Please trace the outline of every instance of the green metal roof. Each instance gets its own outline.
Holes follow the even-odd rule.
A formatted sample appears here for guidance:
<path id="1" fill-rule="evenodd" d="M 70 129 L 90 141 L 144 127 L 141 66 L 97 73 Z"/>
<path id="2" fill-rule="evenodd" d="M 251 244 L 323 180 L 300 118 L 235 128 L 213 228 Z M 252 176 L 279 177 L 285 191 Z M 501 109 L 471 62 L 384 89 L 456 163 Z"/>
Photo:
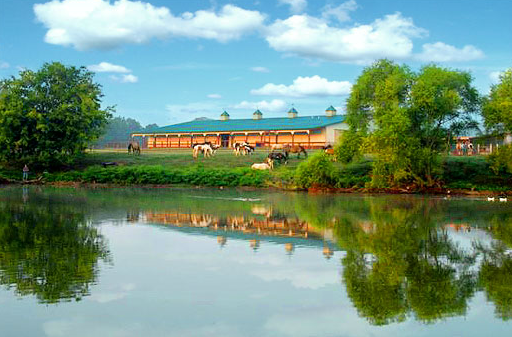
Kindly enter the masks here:
<path id="1" fill-rule="evenodd" d="M 229 114 L 225 111 L 220 115 L 223 116 L 229 116 Z"/>
<path id="2" fill-rule="evenodd" d="M 255 115 L 262 115 L 262 113 L 259 109 L 257 110 L 253 113 L 253 115 L 257 114 Z"/>
<path id="3" fill-rule="evenodd" d="M 336 110 L 332 105 L 330 106 L 325 110 L 328 111 L 336 111 Z"/>
<path id="4" fill-rule="evenodd" d="M 297 110 L 293 107 L 287 112 L 292 113 L 294 113 L 298 114 Z"/>
<path id="5" fill-rule="evenodd" d="M 283 118 L 266 118 L 257 120 L 253 119 L 233 119 L 225 121 L 217 120 L 198 120 L 183 123 L 166 126 L 154 130 L 150 133 L 168 133 L 211 132 L 264 131 L 287 130 L 307 130 L 316 129 L 330 125 L 345 122 L 345 115 L 331 116 L 333 117 L 321 116 L 307 116 L 292 118 L 285 117 Z"/>

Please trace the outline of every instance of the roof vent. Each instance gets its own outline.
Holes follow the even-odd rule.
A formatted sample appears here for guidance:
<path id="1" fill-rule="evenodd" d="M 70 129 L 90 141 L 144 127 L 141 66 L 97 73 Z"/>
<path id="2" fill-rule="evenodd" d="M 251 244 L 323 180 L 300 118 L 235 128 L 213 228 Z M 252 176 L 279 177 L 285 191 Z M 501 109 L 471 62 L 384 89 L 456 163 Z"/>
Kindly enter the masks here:
<path id="1" fill-rule="evenodd" d="M 328 117 L 332 117 L 336 115 L 336 111 L 337 111 L 332 105 L 330 106 L 326 109 L 326 116 Z"/>
<path id="2" fill-rule="evenodd" d="M 289 118 L 293 118 L 297 117 L 298 112 L 297 111 L 293 106 L 288 112 L 288 116 Z"/>
<path id="3" fill-rule="evenodd" d="M 258 108 L 253 114 L 253 119 L 256 120 L 262 119 L 262 113 Z"/>
<path id="4" fill-rule="evenodd" d="M 231 116 L 225 111 L 221 114 L 220 119 L 220 120 L 224 121 L 229 120 L 229 116 Z"/>

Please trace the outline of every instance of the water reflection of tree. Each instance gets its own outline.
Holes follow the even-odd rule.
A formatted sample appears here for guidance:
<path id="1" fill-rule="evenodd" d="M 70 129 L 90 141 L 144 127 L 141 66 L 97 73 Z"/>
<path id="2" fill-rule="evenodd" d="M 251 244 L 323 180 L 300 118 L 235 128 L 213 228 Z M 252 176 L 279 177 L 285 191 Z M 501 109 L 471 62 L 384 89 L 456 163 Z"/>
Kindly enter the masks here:
<path id="1" fill-rule="evenodd" d="M 512 253 L 511 249 L 512 245 L 512 218 L 505 218 L 501 215 L 493 218 L 490 222 L 489 230 L 495 239 L 490 245 L 476 244 L 475 247 L 483 256 L 479 274 L 479 281 L 481 286 L 486 292 L 487 299 L 494 303 L 496 315 L 502 319 L 507 320 L 512 319 Z"/>
<path id="2" fill-rule="evenodd" d="M 467 307 L 467 303 L 474 293 L 476 284 L 476 275 L 469 270 L 475 261 L 475 254 L 461 249 L 451 240 L 443 228 L 438 227 L 440 213 L 436 203 L 400 201 L 391 205 L 387 199 L 376 199 L 369 201 L 368 207 L 369 211 L 365 220 L 359 220 L 355 214 L 347 214 L 335 224 L 335 232 L 341 246 L 348 251 L 342 262 L 344 266 L 343 278 L 347 288 L 347 292 L 360 314 L 374 324 L 387 324 L 391 322 L 404 320 L 409 314 L 413 314 L 421 321 L 428 322 L 451 316 L 465 314 Z"/>
<path id="3" fill-rule="evenodd" d="M 109 254 L 106 242 L 96 228 L 89 226 L 83 213 L 74 211 L 68 208 L 45 205 L 38 205 L 0 204 L 0 283 L 22 295 L 35 295 L 41 303 L 54 303 L 64 300 L 79 299 L 88 294 L 90 285 L 95 282 L 98 271 L 98 260 L 108 260 Z"/>

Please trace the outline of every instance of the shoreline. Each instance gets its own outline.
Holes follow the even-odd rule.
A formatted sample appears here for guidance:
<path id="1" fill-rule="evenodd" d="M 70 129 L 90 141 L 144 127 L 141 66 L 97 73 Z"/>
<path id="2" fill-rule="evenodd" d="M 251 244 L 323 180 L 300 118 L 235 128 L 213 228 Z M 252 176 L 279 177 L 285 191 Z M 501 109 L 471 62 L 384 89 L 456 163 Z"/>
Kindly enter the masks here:
<path id="1" fill-rule="evenodd" d="M 262 187 L 248 186 L 213 186 L 199 185 L 177 184 L 127 184 L 105 183 L 96 183 L 73 181 L 67 181 L 45 182 L 40 176 L 39 178 L 28 182 L 14 181 L 5 182 L 5 181 L 0 182 L 0 186 L 42 186 L 63 187 L 86 188 L 151 188 L 155 189 L 159 188 L 166 189 L 208 189 L 221 190 L 232 189 L 250 191 L 264 191 L 299 192 L 311 194 L 348 194 L 371 195 L 399 195 L 448 196 L 485 196 L 512 195 L 512 190 L 502 191 L 482 190 L 458 189 L 438 188 L 418 190 L 410 190 L 403 188 L 385 188 L 379 189 L 357 188 L 310 188 L 306 189 L 269 186 Z"/>

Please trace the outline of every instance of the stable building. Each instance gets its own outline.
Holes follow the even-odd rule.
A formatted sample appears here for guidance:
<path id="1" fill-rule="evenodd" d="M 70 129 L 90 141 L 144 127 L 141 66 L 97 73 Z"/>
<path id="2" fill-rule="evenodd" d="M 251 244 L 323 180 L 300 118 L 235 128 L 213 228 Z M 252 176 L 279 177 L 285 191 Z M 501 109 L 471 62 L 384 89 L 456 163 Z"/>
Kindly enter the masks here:
<path id="1" fill-rule="evenodd" d="M 342 131 L 348 129 L 344 115 L 337 115 L 335 107 L 331 106 L 326 109 L 325 115 L 299 117 L 296 109 L 292 107 L 288 112 L 288 116 L 281 118 L 263 118 L 263 113 L 259 110 L 254 111 L 252 119 L 230 119 L 229 114 L 225 111 L 221 114 L 219 120 L 196 120 L 157 128 L 150 133 L 133 133 L 132 137 L 142 137 L 143 143 L 149 148 L 188 148 L 195 143 L 209 142 L 226 147 L 231 147 L 237 142 L 246 142 L 257 147 L 264 147 L 276 144 L 299 144 L 307 148 L 319 148 L 329 144 L 334 144 Z"/>

